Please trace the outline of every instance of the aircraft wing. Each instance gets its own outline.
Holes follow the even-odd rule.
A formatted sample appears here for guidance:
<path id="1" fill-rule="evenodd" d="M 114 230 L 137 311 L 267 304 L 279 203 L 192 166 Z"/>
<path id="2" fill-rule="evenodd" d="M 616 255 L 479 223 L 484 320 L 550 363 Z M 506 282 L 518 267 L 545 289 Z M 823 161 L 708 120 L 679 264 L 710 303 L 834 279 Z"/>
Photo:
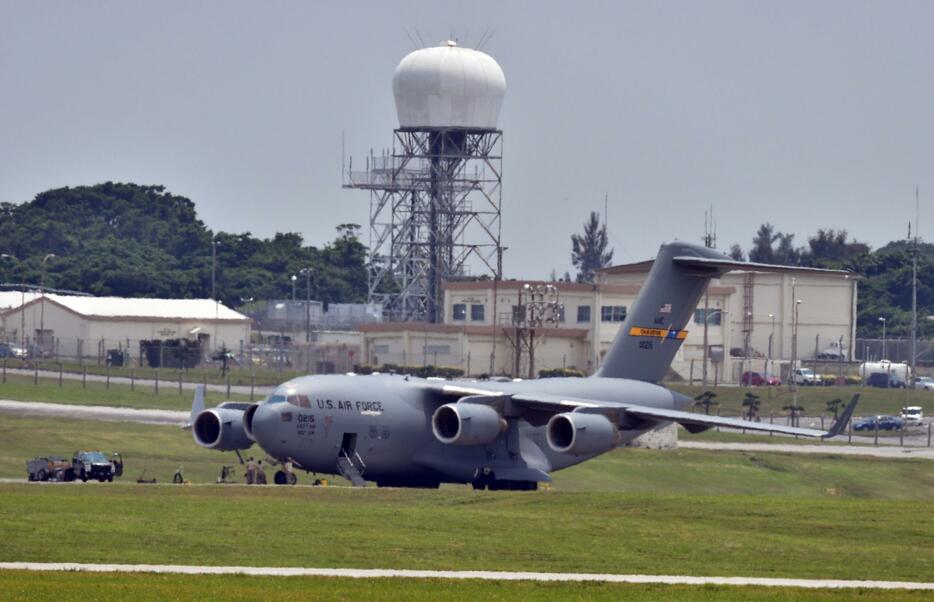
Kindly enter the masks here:
<path id="1" fill-rule="evenodd" d="M 673 409 L 652 407 L 635 404 L 608 402 L 534 394 L 517 394 L 510 397 L 511 402 L 532 411 L 556 413 L 575 411 L 605 414 L 618 425 L 630 420 L 653 422 L 671 421 L 679 423 L 691 432 L 697 432 L 718 426 L 752 431 L 777 433 L 810 437 L 829 438 L 841 434 L 853 413 L 859 398 L 858 394 L 854 396 L 829 431 L 794 427 L 693 413 Z"/>

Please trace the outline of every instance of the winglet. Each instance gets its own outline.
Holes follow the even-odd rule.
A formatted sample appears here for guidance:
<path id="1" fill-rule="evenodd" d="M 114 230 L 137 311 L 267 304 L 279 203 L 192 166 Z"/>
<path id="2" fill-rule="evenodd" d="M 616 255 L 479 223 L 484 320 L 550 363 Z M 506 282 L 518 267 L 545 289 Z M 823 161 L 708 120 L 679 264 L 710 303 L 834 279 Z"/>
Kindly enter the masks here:
<path id="1" fill-rule="evenodd" d="M 190 429 L 197 415 L 205 409 L 205 387 L 202 383 L 195 387 L 195 392 L 191 411 L 188 422 L 184 426 L 185 429 Z"/>
<path id="2" fill-rule="evenodd" d="M 820 438 L 824 439 L 831 438 L 839 435 L 843 432 L 850 420 L 858 402 L 860 395 L 856 393 L 827 433 Z"/>

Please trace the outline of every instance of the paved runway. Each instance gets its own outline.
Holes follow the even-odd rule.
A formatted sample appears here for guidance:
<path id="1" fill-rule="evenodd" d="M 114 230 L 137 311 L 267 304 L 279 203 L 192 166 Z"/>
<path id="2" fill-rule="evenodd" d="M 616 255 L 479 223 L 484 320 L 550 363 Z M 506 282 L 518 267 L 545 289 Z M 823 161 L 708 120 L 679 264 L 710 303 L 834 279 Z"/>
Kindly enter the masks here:
<path id="1" fill-rule="evenodd" d="M 706 442 L 692 441 L 678 441 L 678 448 L 685 449 L 724 450 L 756 452 L 772 452 L 806 454 L 828 454 L 865 456 L 885 458 L 920 458 L 934 460 L 934 448 L 920 447 L 873 446 L 831 445 L 812 444 L 748 443 Z"/>
<path id="2" fill-rule="evenodd" d="M 534 581 L 590 581 L 624 583 L 687 585 L 718 585 L 815 588 L 824 588 L 934 590 L 934 583 L 866 580 L 834 580 L 746 577 L 705 577 L 666 575 L 637 575 L 568 573 L 473 571 L 454 571 L 383 569 L 313 568 L 221 566 L 103 564 L 8 562 L 0 562 L 0 570 L 65 571 L 184 574 L 242 574 L 256 576 L 310 576 L 356 578 L 430 578 L 505 581 L 527 580 Z"/>
<path id="3" fill-rule="evenodd" d="M 150 409 L 135 409 L 106 406 L 76 405 L 26 401 L 0 400 L 0 413 L 28 416 L 53 417 L 77 419 L 155 424 L 182 425 L 187 422 L 190 412 Z"/>

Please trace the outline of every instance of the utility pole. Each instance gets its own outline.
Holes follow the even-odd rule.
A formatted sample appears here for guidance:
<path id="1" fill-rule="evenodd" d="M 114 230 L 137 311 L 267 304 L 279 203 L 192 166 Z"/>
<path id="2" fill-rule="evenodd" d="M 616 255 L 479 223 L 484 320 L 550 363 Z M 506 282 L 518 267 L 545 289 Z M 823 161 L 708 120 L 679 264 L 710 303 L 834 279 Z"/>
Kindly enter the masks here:
<path id="1" fill-rule="evenodd" d="M 221 243 L 215 239 L 213 237 L 211 242 L 212 248 L 212 257 L 211 280 L 211 299 L 216 301 L 216 274 L 217 252 L 217 245 Z"/>
<path id="2" fill-rule="evenodd" d="M 311 290 L 311 281 L 312 267 L 307 267 L 300 270 L 300 274 L 306 275 L 306 301 L 305 306 L 306 320 L 306 343 L 310 343 L 310 312 Z"/>
<path id="3" fill-rule="evenodd" d="M 915 365 L 917 354 L 917 268 L 919 249 L 919 189 L 916 185 L 916 217 L 914 225 L 914 233 L 912 255 L 912 309 L 911 332 L 911 345 L 910 368 L 911 374 L 906 383 L 906 389 L 910 390 L 913 386 L 911 378 L 915 378 Z"/>
<path id="4" fill-rule="evenodd" d="M 37 341 L 44 349 L 45 340 L 44 317 L 45 278 L 46 272 L 46 265 L 49 260 L 56 257 L 54 253 L 49 253 L 41 260 L 40 285 L 40 337 L 42 337 L 42 341 Z"/>
<path id="5" fill-rule="evenodd" d="M 705 287 L 704 302 L 703 344 L 702 381 L 704 387 L 708 386 L 708 373 L 709 351 L 708 335 L 709 315 L 710 311 L 709 306 L 709 281 Z M 711 206 L 708 212 L 705 212 L 705 228 L 704 245 L 708 248 L 714 248 L 716 244 L 716 237 L 713 226 L 713 210 Z"/>

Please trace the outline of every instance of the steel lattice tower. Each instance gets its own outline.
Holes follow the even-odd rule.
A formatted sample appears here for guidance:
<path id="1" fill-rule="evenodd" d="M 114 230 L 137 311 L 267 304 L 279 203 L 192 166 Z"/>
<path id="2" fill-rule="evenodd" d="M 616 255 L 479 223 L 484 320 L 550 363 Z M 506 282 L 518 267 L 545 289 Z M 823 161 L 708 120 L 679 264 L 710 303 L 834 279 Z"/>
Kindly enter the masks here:
<path id="1" fill-rule="evenodd" d="M 382 304 L 389 320 L 439 322 L 443 321 L 443 282 L 469 277 L 473 268 L 500 279 L 502 252 L 501 242 L 502 132 L 494 126 L 506 84 L 498 65 L 488 55 L 447 43 L 439 48 L 421 49 L 404 58 L 396 72 L 394 87 L 401 126 L 394 133 L 392 150 L 368 157 L 365 170 L 354 171 L 351 163 L 344 173 L 344 188 L 370 190 L 369 302 Z M 418 71 L 412 76 L 407 67 L 420 60 Z M 442 89 L 439 93 L 425 94 L 426 85 Z M 427 84 L 423 81 L 428 70 L 438 71 Z M 468 62 L 481 61 L 479 71 Z M 451 79 L 457 79 L 457 86 L 450 86 Z"/>

